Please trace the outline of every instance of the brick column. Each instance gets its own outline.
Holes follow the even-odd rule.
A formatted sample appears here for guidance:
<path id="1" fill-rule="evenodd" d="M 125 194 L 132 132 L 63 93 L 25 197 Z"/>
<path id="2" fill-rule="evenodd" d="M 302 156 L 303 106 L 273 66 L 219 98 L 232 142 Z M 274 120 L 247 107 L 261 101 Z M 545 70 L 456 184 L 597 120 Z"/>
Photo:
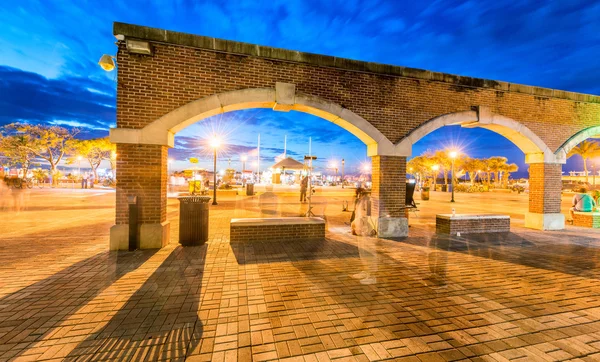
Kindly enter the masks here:
<path id="1" fill-rule="evenodd" d="M 406 169 L 406 157 L 392 156 L 371 156 L 372 168 L 372 195 L 371 215 L 377 227 L 379 237 L 404 237 L 408 235 L 408 221 L 405 215 Z"/>
<path id="2" fill-rule="evenodd" d="M 551 163 L 531 163 L 529 166 L 529 211 L 525 218 L 525 226 L 531 228 L 542 230 L 560 230 L 564 229 L 564 216 L 561 212 L 562 165 Z"/>
<path id="3" fill-rule="evenodd" d="M 129 224 L 129 210 L 128 196 L 137 196 L 140 209 L 139 218 L 139 244 L 141 249 L 161 248 L 169 242 L 169 224 L 166 220 L 167 193 L 167 163 L 168 147 L 157 145 L 131 144 L 117 144 L 116 176 L 117 180 L 116 199 L 116 225 L 111 228 L 110 245 L 110 250 L 128 250 Z"/>

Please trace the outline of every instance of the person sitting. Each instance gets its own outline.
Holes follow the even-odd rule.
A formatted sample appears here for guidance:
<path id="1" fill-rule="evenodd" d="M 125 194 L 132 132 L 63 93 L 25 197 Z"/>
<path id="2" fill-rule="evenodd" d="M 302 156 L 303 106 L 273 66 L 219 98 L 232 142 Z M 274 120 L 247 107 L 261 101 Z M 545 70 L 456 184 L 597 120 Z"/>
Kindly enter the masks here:
<path id="1" fill-rule="evenodd" d="M 569 222 L 573 223 L 574 212 L 592 212 L 596 206 L 596 203 L 592 197 L 587 193 L 587 188 L 583 187 L 579 189 L 579 193 L 575 194 L 573 198 L 573 207 L 569 210 L 570 214 L 570 218 Z"/>

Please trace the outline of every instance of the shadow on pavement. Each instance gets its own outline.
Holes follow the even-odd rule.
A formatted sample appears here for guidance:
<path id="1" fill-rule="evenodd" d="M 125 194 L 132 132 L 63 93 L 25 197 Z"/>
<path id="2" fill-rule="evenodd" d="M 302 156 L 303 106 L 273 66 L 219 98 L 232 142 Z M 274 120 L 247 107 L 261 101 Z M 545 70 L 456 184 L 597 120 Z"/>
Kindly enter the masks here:
<path id="1" fill-rule="evenodd" d="M 600 271 L 597 267 L 600 263 L 600 245 L 596 245 L 600 240 L 596 238 L 584 236 L 574 236 L 575 240 L 569 240 L 569 235 L 565 234 L 564 240 L 569 243 L 551 244 L 545 243 L 541 245 L 536 242 L 534 234 L 530 234 L 526 237 L 512 232 L 504 233 L 467 234 L 460 237 L 434 233 L 430 237 L 418 236 L 392 240 L 408 244 L 454 252 L 541 269 L 565 273 L 577 276 L 600 278 Z"/>
<path id="2" fill-rule="evenodd" d="M 149 250 L 137 253 L 122 252 L 108 252 L 97 254 L 74 264 L 56 273 L 51 276 L 3 297 L 0 301 L 0 329 L 7 332 L 0 337 L 0 345 L 16 347 L 14 351 L 6 352 L 1 358 L 13 358 L 23 353 L 27 344 L 22 342 L 33 342 L 55 337 L 58 334 L 66 332 L 62 324 L 69 319 L 112 284 L 126 274 L 137 269 L 155 253 Z M 70 326 L 65 329 L 74 328 Z"/>
<path id="3" fill-rule="evenodd" d="M 203 331 L 203 325 L 199 316 L 203 270 L 206 261 L 207 243 L 201 246 L 187 247 L 177 246 L 136 292 L 125 302 L 120 310 L 114 314 L 112 318 L 100 328 L 95 330 L 68 355 L 67 359 L 88 358 L 95 360 L 166 360 L 183 359 L 199 349 Z"/>

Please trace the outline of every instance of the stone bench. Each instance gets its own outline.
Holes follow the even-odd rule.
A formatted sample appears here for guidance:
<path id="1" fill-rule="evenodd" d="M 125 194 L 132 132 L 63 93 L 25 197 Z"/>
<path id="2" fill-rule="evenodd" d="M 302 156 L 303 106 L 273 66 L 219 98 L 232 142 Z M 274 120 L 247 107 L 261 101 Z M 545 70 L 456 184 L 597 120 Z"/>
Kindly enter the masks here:
<path id="1" fill-rule="evenodd" d="M 455 235 L 459 233 L 462 234 L 485 233 L 506 232 L 510 232 L 510 218 L 508 215 L 488 214 L 458 214 L 454 215 L 450 214 L 436 214 L 436 233 Z"/>
<path id="2" fill-rule="evenodd" d="M 248 218 L 232 219 L 230 225 L 230 242 L 234 243 L 260 241 L 270 242 L 275 241 L 300 240 L 325 238 L 325 222 L 322 218 L 314 217 L 283 217 L 281 218 Z"/>
<path id="3" fill-rule="evenodd" d="M 579 212 L 575 211 L 573 217 L 573 225 L 578 226 L 596 228 L 600 228 L 600 212 Z"/>

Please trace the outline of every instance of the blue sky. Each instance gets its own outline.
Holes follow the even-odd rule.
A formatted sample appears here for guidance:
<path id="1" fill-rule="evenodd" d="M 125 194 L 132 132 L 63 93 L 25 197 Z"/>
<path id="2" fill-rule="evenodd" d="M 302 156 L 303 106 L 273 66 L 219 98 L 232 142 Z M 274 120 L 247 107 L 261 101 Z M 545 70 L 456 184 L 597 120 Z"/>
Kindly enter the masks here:
<path id="1" fill-rule="evenodd" d="M 0 5 L 0 113 L 0 125 L 18 121 L 38 122 L 81 127 L 85 137 L 104 136 L 115 121 L 115 74 L 102 71 L 96 64 L 101 55 L 116 53 L 111 22 L 119 21 L 271 46 L 477 77 L 600 95 L 600 73 L 597 68 L 600 52 L 600 2 L 588 1 L 352 1 L 245 0 L 229 1 L 51 1 L 4 1 Z M 201 156 L 203 167 L 210 164 L 210 156 L 202 152 L 200 138 L 215 128 L 227 130 L 228 153 L 224 153 L 219 167 L 226 167 L 226 158 L 231 158 L 235 167 L 239 154 L 256 148 L 257 133 L 261 130 L 263 165 L 269 164 L 275 156 L 283 152 L 283 135 L 288 137 L 288 155 L 299 157 L 308 152 L 308 138 L 313 137 L 313 152 L 319 156 L 321 166 L 326 167 L 328 161 L 344 158 L 349 173 L 367 160 L 365 146 L 350 134 L 327 122 L 306 114 L 273 112 L 269 110 L 250 110 L 223 115 L 192 126 L 177 135 L 177 149 L 172 150 L 171 157 L 181 160 L 192 155 Z M 448 127 L 431 134 L 416 145 L 415 154 L 442 144 L 462 144 L 469 155 L 480 157 L 503 155 L 526 171 L 522 153 L 507 140 L 488 131 Z M 565 169 L 581 168 L 579 160 L 572 159 Z M 179 160 L 174 167 L 181 168 L 188 164 Z"/>

